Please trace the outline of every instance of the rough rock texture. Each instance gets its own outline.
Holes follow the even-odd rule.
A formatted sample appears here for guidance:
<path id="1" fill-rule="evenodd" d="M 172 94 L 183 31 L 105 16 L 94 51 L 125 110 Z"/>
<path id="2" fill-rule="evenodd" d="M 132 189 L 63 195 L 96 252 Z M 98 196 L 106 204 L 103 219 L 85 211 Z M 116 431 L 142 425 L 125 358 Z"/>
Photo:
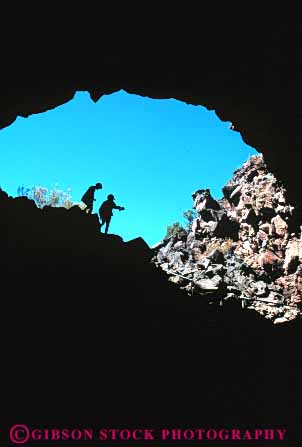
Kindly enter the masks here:
<path id="1" fill-rule="evenodd" d="M 198 216 L 193 222 L 190 233 L 183 232 L 173 236 L 154 249 L 156 256 L 152 260 L 170 275 L 170 280 L 178 284 L 192 294 L 198 294 L 209 301 L 219 301 L 221 305 L 229 300 L 240 300 L 242 305 L 256 310 L 276 324 L 301 317 L 302 301 L 302 255 L 301 222 L 294 209 L 288 202 L 286 190 L 273 174 L 269 172 L 262 156 L 252 156 L 241 168 L 236 170 L 232 178 L 223 188 L 224 198 L 214 201 L 208 189 L 199 189 L 192 196 Z"/>

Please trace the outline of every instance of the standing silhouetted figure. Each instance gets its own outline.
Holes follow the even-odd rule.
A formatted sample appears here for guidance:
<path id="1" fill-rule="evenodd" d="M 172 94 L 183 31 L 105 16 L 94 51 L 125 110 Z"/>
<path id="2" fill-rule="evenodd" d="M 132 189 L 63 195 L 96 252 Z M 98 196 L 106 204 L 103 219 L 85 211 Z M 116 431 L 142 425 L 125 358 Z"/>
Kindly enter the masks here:
<path id="1" fill-rule="evenodd" d="M 110 222 L 113 214 L 112 211 L 113 209 L 124 210 L 125 208 L 121 206 L 117 206 L 114 201 L 115 199 L 113 195 L 109 194 L 106 201 L 104 201 L 99 209 L 99 216 L 100 214 L 101 222 L 100 226 L 101 228 L 104 223 L 106 223 L 105 230 L 106 235 L 108 232 Z"/>
<path id="2" fill-rule="evenodd" d="M 85 211 L 89 214 L 91 214 L 93 209 L 93 201 L 97 200 L 94 198 L 95 190 L 102 189 L 102 184 L 100 183 L 96 183 L 96 185 L 92 186 L 90 186 L 82 197 L 81 200 L 86 206 L 86 207 Z"/>

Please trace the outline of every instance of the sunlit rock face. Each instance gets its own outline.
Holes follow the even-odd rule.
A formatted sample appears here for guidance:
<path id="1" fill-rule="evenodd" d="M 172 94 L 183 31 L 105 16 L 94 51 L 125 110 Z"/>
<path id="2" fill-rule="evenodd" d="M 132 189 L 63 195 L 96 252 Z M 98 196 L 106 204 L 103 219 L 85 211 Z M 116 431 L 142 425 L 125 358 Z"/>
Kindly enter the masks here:
<path id="1" fill-rule="evenodd" d="M 220 301 L 221 306 L 231 300 L 241 300 L 244 306 L 255 309 L 263 315 L 277 323 L 284 322 L 301 316 L 302 298 L 302 261 L 301 222 L 293 206 L 288 203 L 287 192 L 284 187 L 268 169 L 261 155 L 251 157 L 243 166 L 235 171 L 233 176 L 223 189 L 224 198 L 217 200 L 213 199 L 209 189 L 201 189 L 193 193 L 193 206 L 199 215 L 193 222 L 190 232 L 175 235 L 166 240 L 166 244 L 155 249 L 156 255 L 153 261 L 170 275 L 170 280 L 177 283 L 191 294 L 195 293 L 210 302 Z"/>

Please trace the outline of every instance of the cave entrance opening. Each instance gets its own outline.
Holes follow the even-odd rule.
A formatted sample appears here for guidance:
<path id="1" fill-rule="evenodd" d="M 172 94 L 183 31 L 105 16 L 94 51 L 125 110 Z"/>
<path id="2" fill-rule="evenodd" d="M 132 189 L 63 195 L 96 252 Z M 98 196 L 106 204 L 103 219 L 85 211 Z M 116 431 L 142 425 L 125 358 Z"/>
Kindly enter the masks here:
<path id="1" fill-rule="evenodd" d="M 66 192 L 69 187 L 72 201 L 78 203 L 88 186 L 100 181 L 104 188 L 97 193 L 93 212 L 98 212 L 99 205 L 110 194 L 114 194 L 117 204 L 127 208 L 123 213 L 116 212 L 111 224 L 110 232 L 122 236 L 125 241 L 141 236 L 151 247 L 165 236 L 167 227 L 177 221 L 183 222 L 183 213 L 193 206 L 191 194 L 199 188 L 209 188 L 214 198 L 218 199 L 222 197 L 221 189 L 231 177 L 234 170 L 240 167 L 249 157 L 258 153 L 243 142 L 240 134 L 231 130 L 230 122 L 222 122 L 215 113 L 201 106 L 193 106 L 174 99 L 152 99 L 121 91 L 101 97 L 97 103 L 92 102 L 87 92 L 77 92 L 72 101 L 48 111 L 25 118 L 19 117 L 13 124 L 0 132 L 2 177 L 0 186 L 12 196 L 16 196 L 19 187 L 43 186 L 49 190 L 55 187 Z"/>

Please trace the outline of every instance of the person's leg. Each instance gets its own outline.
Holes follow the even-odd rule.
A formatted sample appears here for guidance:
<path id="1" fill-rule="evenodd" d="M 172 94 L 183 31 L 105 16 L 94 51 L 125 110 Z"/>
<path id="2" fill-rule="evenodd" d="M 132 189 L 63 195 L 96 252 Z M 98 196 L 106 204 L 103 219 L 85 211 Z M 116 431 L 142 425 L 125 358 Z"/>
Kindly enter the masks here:
<path id="1" fill-rule="evenodd" d="M 103 225 L 105 222 L 106 221 L 102 218 L 101 217 L 100 230 L 100 232 Z"/>
<path id="2" fill-rule="evenodd" d="M 92 202 L 87 204 L 86 212 L 89 214 L 93 213 L 92 212 L 93 207 L 93 203 Z"/>
<path id="3" fill-rule="evenodd" d="M 106 233 L 107 235 L 108 231 L 110 222 L 110 219 L 106 220 L 105 234 Z"/>

